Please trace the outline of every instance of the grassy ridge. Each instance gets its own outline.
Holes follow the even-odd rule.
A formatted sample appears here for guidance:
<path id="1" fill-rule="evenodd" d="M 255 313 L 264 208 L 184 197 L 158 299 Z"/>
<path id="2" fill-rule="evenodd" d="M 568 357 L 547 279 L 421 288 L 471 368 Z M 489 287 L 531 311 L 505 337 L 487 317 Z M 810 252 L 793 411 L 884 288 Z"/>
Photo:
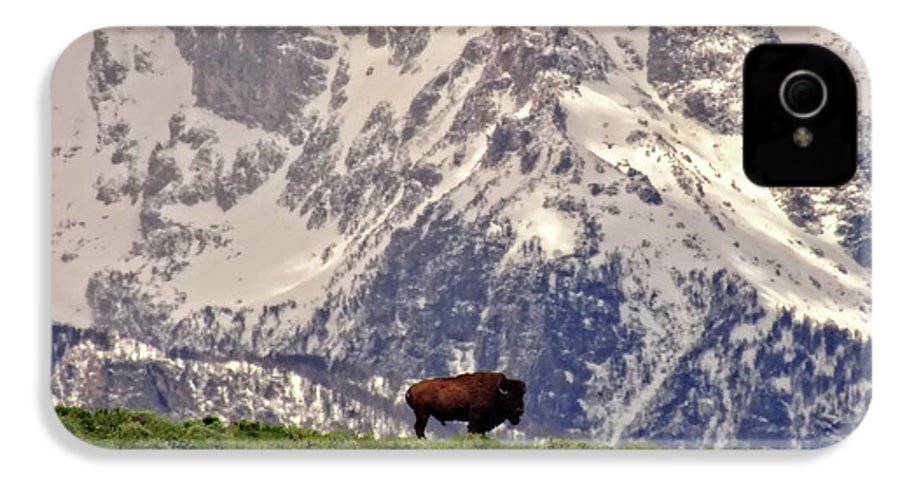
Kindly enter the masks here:
<path id="1" fill-rule="evenodd" d="M 325 433 L 303 427 L 269 424 L 245 420 L 229 423 L 212 416 L 194 420 L 178 421 L 153 412 L 132 410 L 122 408 L 91 410 L 75 407 L 56 406 L 56 413 L 66 428 L 76 436 L 94 445 L 113 448 L 250 449 L 316 449 L 323 448 L 346 449 L 504 449 L 527 448 L 560 449 L 588 449 L 605 447 L 587 442 L 563 439 L 551 439 L 528 443 L 515 443 L 487 437 L 465 435 L 443 440 L 419 440 L 414 438 L 396 437 L 377 438 L 373 435 L 337 431 Z"/>

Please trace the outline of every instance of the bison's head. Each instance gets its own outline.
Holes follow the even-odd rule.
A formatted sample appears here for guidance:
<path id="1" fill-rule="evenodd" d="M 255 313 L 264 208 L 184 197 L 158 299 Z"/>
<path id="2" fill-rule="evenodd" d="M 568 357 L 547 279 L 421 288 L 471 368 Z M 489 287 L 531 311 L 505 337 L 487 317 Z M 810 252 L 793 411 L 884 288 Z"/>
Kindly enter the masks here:
<path id="1" fill-rule="evenodd" d="M 524 395 L 526 391 L 526 386 L 524 382 L 519 380 L 505 379 L 505 378 L 500 381 L 498 388 L 499 401 L 504 413 L 509 421 L 515 426 L 519 423 L 524 412 Z"/>

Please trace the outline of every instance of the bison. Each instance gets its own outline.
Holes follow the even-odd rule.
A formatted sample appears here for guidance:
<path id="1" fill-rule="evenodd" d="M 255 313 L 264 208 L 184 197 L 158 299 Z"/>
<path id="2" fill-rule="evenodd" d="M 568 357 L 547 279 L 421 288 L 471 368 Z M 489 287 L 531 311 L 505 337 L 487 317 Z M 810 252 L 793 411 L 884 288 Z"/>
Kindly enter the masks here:
<path id="1" fill-rule="evenodd" d="M 476 372 L 449 378 L 438 378 L 426 380 L 416 383 L 407 390 L 405 399 L 414 412 L 416 418 L 414 429 L 418 438 L 425 438 L 425 430 L 429 417 L 433 417 L 443 425 L 448 421 L 468 421 L 468 433 L 484 434 L 508 420 L 515 426 L 519 423 L 524 412 L 524 395 L 526 391 L 526 384 L 520 380 L 507 379 L 504 374 L 492 372 Z"/>

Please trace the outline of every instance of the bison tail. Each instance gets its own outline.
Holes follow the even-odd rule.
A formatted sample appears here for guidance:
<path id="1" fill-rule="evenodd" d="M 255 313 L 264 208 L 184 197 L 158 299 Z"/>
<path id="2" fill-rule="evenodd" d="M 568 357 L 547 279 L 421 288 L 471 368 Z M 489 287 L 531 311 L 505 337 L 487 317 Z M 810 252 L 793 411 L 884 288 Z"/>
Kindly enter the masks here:
<path id="1" fill-rule="evenodd" d="M 412 401 L 411 388 L 407 390 L 405 394 L 405 399 L 407 403 L 411 408 L 412 406 Z"/>

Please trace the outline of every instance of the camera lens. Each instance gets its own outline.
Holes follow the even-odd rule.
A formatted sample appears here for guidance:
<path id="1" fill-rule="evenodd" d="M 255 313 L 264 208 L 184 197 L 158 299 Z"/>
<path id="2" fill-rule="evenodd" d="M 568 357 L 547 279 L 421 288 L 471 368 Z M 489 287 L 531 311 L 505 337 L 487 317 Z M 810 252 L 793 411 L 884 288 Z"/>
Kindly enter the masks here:
<path id="1" fill-rule="evenodd" d="M 809 118 L 820 112 L 827 100 L 827 91 L 824 81 L 816 74 L 810 71 L 798 70 L 787 76 L 781 84 L 780 94 L 783 107 L 792 115 L 799 118 Z"/>

